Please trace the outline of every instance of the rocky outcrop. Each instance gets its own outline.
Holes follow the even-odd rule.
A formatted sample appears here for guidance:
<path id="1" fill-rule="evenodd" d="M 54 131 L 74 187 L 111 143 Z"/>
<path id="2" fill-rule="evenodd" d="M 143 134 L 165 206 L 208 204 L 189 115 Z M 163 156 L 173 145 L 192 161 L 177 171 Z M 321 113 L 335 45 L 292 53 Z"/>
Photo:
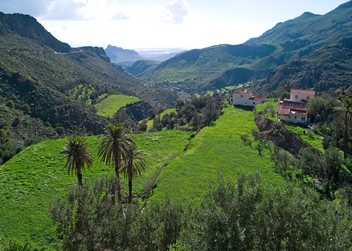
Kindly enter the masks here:
<path id="1" fill-rule="evenodd" d="M 0 35 L 3 36 L 12 33 L 28 38 L 35 40 L 51 48 L 57 52 L 66 53 L 70 52 L 71 48 L 67 43 L 64 43 L 58 40 L 49 32 L 34 18 L 28 15 L 18 14 L 5 14 L 0 11 Z"/>
<path id="2" fill-rule="evenodd" d="M 111 62 L 115 63 L 130 62 L 134 62 L 142 59 L 138 53 L 139 52 L 133 51 L 135 50 L 123 49 L 123 48 L 110 45 L 109 44 L 105 50 L 106 55 L 110 58 Z"/>
<path id="3" fill-rule="evenodd" d="M 86 47 L 81 47 L 79 48 L 86 51 L 90 51 L 96 54 L 102 59 L 106 62 L 110 63 L 110 58 L 106 55 L 105 50 L 101 47 L 85 46 Z"/>

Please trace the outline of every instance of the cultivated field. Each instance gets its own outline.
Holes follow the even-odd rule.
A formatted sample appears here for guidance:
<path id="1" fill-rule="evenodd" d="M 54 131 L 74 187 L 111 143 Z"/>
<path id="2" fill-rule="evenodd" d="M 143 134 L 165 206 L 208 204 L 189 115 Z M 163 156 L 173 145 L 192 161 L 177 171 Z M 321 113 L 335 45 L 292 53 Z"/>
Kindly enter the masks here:
<path id="1" fill-rule="evenodd" d="M 133 103 L 139 101 L 139 98 L 133 96 L 119 95 L 109 95 L 108 97 L 101 102 L 95 105 L 95 106 L 97 110 L 97 114 L 106 117 L 112 117 L 120 108 L 125 106 L 128 104 Z"/>

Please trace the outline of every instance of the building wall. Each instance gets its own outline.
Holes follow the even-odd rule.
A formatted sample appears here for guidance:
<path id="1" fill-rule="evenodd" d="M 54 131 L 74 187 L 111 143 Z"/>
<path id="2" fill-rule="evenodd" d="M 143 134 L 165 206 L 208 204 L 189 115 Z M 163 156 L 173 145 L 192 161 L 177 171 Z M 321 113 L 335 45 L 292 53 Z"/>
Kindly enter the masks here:
<path id="1" fill-rule="evenodd" d="M 245 92 L 241 93 L 233 93 L 233 104 L 235 105 L 252 106 L 256 106 L 254 105 L 252 100 L 249 100 L 250 97 L 252 97 L 252 93 L 250 92 L 244 93 Z"/>
<path id="2" fill-rule="evenodd" d="M 315 95 L 308 95 L 300 94 L 292 92 L 290 94 L 290 99 L 291 101 L 300 102 L 302 100 L 308 100 L 315 97 L 313 96 Z"/>
<path id="3" fill-rule="evenodd" d="M 294 114 L 286 115 L 282 115 L 278 114 L 278 118 L 283 121 L 285 121 L 291 123 L 307 123 L 307 114 L 305 113 L 297 113 L 297 112 Z"/>

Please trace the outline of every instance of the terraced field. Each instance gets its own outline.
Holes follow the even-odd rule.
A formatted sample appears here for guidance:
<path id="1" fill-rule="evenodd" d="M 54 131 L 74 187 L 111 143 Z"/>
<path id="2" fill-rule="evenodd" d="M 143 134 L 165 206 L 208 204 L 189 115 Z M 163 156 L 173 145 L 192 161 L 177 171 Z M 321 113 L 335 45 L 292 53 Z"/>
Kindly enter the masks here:
<path id="1" fill-rule="evenodd" d="M 260 157 L 255 147 L 256 142 L 252 143 L 252 148 L 244 144 L 240 138 L 240 134 L 250 134 L 255 125 L 253 121 L 253 111 L 230 107 L 224 108 L 224 113 L 213 125 L 203 128 L 194 138 L 194 133 L 174 130 L 132 135 L 137 144 L 147 157 L 147 168 L 145 173 L 134 181 L 133 194 L 138 195 L 144 194 L 147 186 L 156 181 L 158 185 L 151 194 L 150 203 L 161 201 L 167 196 L 172 200 L 177 200 L 186 203 L 198 202 L 208 188 L 217 182 L 218 175 L 222 174 L 226 180 L 235 179 L 238 171 L 242 170 L 248 174 L 259 170 L 266 185 L 282 186 L 286 184 L 282 177 L 273 171 L 272 164 L 266 151 Z M 0 167 L 0 237 L 28 240 L 46 244 L 55 242 L 55 228 L 48 216 L 48 207 L 51 201 L 57 196 L 63 196 L 69 188 L 77 183 L 76 177 L 68 175 L 64 167 L 64 161 L 60 153 L 67 139 L 57 139 L 42 142 L 28 147 L 9 161 Z M 91 182 L 97 177 L 113 174 L 113 169 L 101 163 L 97 156 L 98 137 L 92 136 L 88 140 L 95 163 L 91 169 L 83 171 L 84 182 Z M 122 185 L 122 193 L 126 196 L 128 192 L 127 183 L 124 179 Z M 143 206 L 144 201 L 137 199 Z"/>
<path id="2" fill-rule="evenodd" d="M 269 158 L 268 152 L 264 152 L 260 157 L 255 147 L 256 142 L 254 142 L 252 147 L 244 145 L 240 137 L 241 134 L 251 134 L 251 130 L 256 127 L 253 118 L 253 111 L 230 106 L 224 109 L 224 114 L 211 126 L 202 129 L 191 142 L 186 153 L 179 157 L 171 161 L 161 174 L 158 183 L 154 196 L 152 196 L 151 201 L 162 201 L 166 196 L 173 200 L 177 200 L 185 203 L 197 201 L 203 196 L 209 187 L 217 182 L 217 178 L 219 174 L 223 175 L 226 180 L 235 179 L 238 171 L 242 170 L 246 173 L 251 173 L 258 171 L 261 175 L 265 183 L 276 186 L 282 186 L 286 183 L 281 176 L 275 173 Z"/>
<path id="3" fill-rule="evenodd" d="M 126 106 L 127 104 L 134 103 L 140 100 L 139 99 L 139 98 L 133 96 L 119 95 L 109 95 L 108 97 L 101 102 L 95 105 L 97 109 L 97 114 L 106 117 L 113 117 L 114 114 L 122 107 Z"/>

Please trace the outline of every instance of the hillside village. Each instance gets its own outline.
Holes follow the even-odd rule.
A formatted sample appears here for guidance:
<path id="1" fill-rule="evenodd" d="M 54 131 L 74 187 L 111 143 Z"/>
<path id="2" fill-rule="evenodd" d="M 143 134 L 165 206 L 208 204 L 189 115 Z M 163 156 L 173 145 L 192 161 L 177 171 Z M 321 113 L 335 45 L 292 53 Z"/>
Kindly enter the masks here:
<path id="1" fill-rule="evenodd" d="M 352 2 L 348 1 L 325 15 L 305 13 L 294 19 L 280 23 L 260 36 L 238 45 L 218 45 L 171 54 L 162 61 L 145 60 L 136 52 L 109 45 L 106 49 L 90 46 L 75 48 L 57 39 L 30 15 L 0 13 L 0 251 L 11 250 L 167 250 L 350 250 L 352 246 L 352 126 L 350 117 L 352 113 L 352 61 Z"/>

